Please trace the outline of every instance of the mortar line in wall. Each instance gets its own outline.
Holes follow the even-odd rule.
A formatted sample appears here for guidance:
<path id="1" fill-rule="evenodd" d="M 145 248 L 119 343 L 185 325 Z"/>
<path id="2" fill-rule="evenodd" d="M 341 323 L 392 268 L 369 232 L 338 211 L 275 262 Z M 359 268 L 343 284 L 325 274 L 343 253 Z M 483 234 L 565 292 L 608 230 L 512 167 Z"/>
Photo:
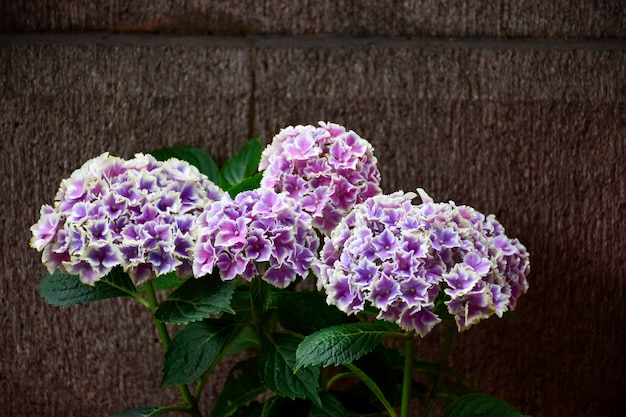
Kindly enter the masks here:
<path id="1" fill-rule="evenodd" d="M 327 49 L 478 49 L 515 50 L 626 50 L 626 38 L 582 39 L 488 38 L 445 38 L 441 37 L 419 38 L 373 37 L 358 37 L 319 35 L 275 35 L 229 36 L 214 35 L 210 36 L 197 36 L 161 34 L 125 34 L 102 32 L 64 32 L 60 33 L 0 33 L 0 45 L 60 45 L 157 46 L 218 47 L 237 48 L 278 49 L 316 48 Z"/>

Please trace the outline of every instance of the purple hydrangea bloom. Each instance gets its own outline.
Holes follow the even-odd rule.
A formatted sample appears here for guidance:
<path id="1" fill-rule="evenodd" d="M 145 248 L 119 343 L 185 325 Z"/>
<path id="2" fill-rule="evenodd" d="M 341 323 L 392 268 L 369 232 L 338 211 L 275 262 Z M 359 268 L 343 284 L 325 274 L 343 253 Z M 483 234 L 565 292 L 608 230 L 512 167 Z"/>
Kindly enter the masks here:
<path id="1" fill-rule="evenodd" d="M 264 280 L 280 288 L 286 287 L 299 276 L 306 277 L 319 247 L 319 240 L 311 224 L 310 215 L 303 211 L 299 203 L 284 193 L 276 193 L 273 189 L 260 188 L 255 190 L 239 193 L 234 199 L 226 194 L 221 200 L 209 203 L 197 219 L 196 226 L 197 243 L 194 249 L 193 271 L 196 277 L 211 273 L 216 266 L 223 280 L 229 280 L 238 275 L 248 281 L 260 274 Z"/>
<path id="2" fill-rule="evenodd" d="M 274 137 L 272 142 L 263 152 L 259 167 L 263 174 L 261 185 L 279 192 L 286 192 L 301 203 L 303 209 L 312 216 L 313 226 L 327 235 L 351 209 L 355 205 L 372 196 L 380 194 L 380 176 L 371 144 L 356 134 L 337 124 L 320 122 L 318 127 L 310 125 L 304 126 L 300 125 L 283 129 Z"/>
<path id="3" fill-rule="evenodd" d="M 351 315 L 363 310 L 368 303 L 379 310 L 378 318 L 394 322 L 408 330 L 414 330 L 424 337 L 441 319 L 435 312 L 435 304 L 443 300 L 448 311 L 455 319 L 460 331 L 495 313 L 500 317 L 505 311 L 514 309 L 519 295 L 526 292 L 528 287 L 526 277 L 529 272 L 529 255 L 524 246 L 515 239 L 509 239 L 504 233 L 504 229 L 494 216 L 485 216 L 468 206 L 457 206 L 454 202 L 436 203 L 420 188 L 421 204 L 415 206 L 411 201 L 417 194 L 399 192 L 389 195 L 374 196 L 357 205 L 326 238 L 320 256 L 314 267 L 318 280 L 318 287 L 325 290 L 328 303 Z"/>
<path id="4" fill-rule="evenodd" d="M 83 282 L 92 285 L 111 271 L 112 267 L 121 266 L 137 284 L 160 275 L 175 271 L 180 276 L 190 275 L 192 267 L 192 251 L 196 241 L 191 229 L 195 218 L 209 201 L 220 199 L 224 193 L 195 168 L 186 162 L 175 159 L 161 162 L 149 155 L 137 154 L 132 160 L 124 160 L 105 153 L 87 162 L 61 183 L 53 206 L 43 205 L 39 221 L 31 227 L 32 235 L 31 246 L 41 252 L 43 262 L 51 273 L 58 268 L 67 273 L 79 275 Z"/>

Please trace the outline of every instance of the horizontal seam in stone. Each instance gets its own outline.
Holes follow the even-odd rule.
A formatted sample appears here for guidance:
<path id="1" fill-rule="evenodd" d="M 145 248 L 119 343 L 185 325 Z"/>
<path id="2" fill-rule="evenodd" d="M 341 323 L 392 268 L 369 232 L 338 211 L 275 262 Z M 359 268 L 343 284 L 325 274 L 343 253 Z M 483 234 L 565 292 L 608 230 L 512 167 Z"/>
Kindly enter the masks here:
<path id="1" fill-rule="evenodd" d="M 124 34 L 104 32 L 65 32 L 61 33 L 0 33 L 0 46 L 12 45 L 19 46 L 42 45 L 68 45 L 139 46 L 154 47 L 167 46 L 235 48 L 286 49 L 305 49 L 309 48 L 326 49 L 478 49 L 505 50 L 609 50 L 626 51 L 626 39 L 609 38 L 597 39 L 546 40 L 542 39 L 522 38 L 503 39 L 499 38 L 408 38 L 380 37 L 356 37 L 317 35 L 273 35 L 231 36 L 211 35 L 201 36 L 150 34 Z"/>

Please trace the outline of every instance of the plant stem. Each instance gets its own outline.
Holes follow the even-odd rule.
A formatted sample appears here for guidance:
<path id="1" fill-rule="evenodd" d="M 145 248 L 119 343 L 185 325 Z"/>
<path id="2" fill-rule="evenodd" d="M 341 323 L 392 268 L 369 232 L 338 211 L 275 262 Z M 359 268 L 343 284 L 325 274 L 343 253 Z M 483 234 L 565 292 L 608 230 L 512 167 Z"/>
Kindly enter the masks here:
<path id="1" fill-rule="evenodd" d="M 350 372 L 342 372 L 336 374 L 328 379 L 325 385 L 322 386 L 325 386 L 326 391 L 330 390 L 331 386 L 337 381 L 342 378 L 354 375 Z"/>
<path id="2" fill-rule="evenodd" d="M 446 334 L 442 347 L 439 358 L 437 371 L 426 403 L 425 407 L 420 414 L 420 417 L 427 417 L 434 403 L 436 393 L 441 376 L 441 371 L 442 367 L 446 365 L 447 359 L 453 336 L 456 331 L 455 328 L 450 326 Z"/>
<path id="3" fill-rule="evenodd" d="M 405 346 L 405 358 L 403 379 L 401 407 L 401 417 L 409 417 L 411 395 L 412 383 L 413 359 L 413 350 L 414 336 L 412 332 L 411 332 L 406 335 Z"/>
<path id="4" fill-rule="evenodd" d="M 375 395 L 385 408 L 391 417 L 398 417 L 395 411 L 391 405 L 387 400 L 381 390 L 378 386 L 368 375 L 355 365 L 351 363 L 347 363 L 343 365 L 357 376 Z"/>
<path id="5" fill-rule="evenodd" d="M 171 340 L 167 328 L 164 323 L 155 317 L 155 313 L 158 306 L 158 303 L 152 282 L 149 279 L 145 284 L 146 293 L 148 300 L 149 308 L 153 318 L 165 352 L 169 349 L 170 342 Z M 186 384 L 182 384 L 177 386 L 186 406 L 189 406 L 188 413 L 195 417 L 201 417 L 196 400 L 195 400 Z"/>

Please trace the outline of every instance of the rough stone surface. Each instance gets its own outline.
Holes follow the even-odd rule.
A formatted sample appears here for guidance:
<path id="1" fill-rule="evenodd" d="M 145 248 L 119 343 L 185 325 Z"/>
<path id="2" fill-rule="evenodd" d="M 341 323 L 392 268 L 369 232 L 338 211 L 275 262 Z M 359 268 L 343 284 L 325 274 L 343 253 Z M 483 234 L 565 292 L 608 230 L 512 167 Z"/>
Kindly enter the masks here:
<path id="1" fill-rule="evenodd" d="M 128 408 L 161 403 L 178 396 L 169 388 L 163 397 L 158 388 L 161 349 L 147 313 L 124 300 L 112 300 L 88 306 L 59 309 L 47 306 L 37 295 L 36 284 L 43 271 L 37 253 L 28 247 L 29 227 L 37 219 L 39 205 L 52 200 L 59 182 L 85 160 L 106 151 L 128 158 L 138 152 L 178 143 L 202 146 L 222 163 L 255 132 L 267 143 L 282 126 L 332 120 L 351 128 L 374 144 L 387 191 L 424 187 L 436 200 L 454 200 L 497 215 L 511 236 L 517 236 L 530 249 L 532 270 L 529 293 L 521 298 L 516 313 L 520 323 L 491 319 L 456 337 L 451 356 L 453 365 L 470 375 L 477 388 L 501 396 L 532 416 L 619 415 L 624 405 L 625 343 L 626 222 L 626 140 L 626 49 L 619 44 L 471 42 L 365 42 L 318 39 L 303 44 L 301 39 L 230 40 L 192 37 L 91 35 L 0 35 L 0 175 L 3 203 L 0 207 L 0 295 L 6 304 L 0 313 L 3 337 L 0 347 L 0 411 L 6 416 L 62 416 L 107 415 Z M 417 344 L 419 352 L 427 356 L 436 353 L 441 334 L 435 333 Z M 214 399 L 226 367 L 216 371 L 215 383 L 203 402 L 206 408 Z"/>
<path id="2" fill-rule="evenodd" d="M 516 1 L 498 0 L 463 1 L 449 0 L 412 0 L 392 2 L 381 2 L 377 0 L 327 0 L 323 1 L 253 0 L 233 1 L 201 0 L 185 2 L 173 0 L 104 1 L 74 0 L 32 0 L 28 1 L 5 1 L 0 8 L 0 30 L 19 31 L 107 30 L 120 31 L 211 34 L 324 34 L 362 36 L 395 36 L 510 37 L 559 38 L 626 37 L 626 13 L 623 1 L 609 0 L 561 0 L 557 1 L 525 0 Z"/>
<path id="3" fill-rule="evenodd" d="M 30 225 L 38 219 L 40 204 L 52 202 L 60 181 L 85 161 L 105 151 L 127 158 L 136 153 L 176 144 L 187 144 L 202 147 L 222 162 L 248 139 L 248 114 L 251 96 L 249 51 L 235 48 L 201 47 L 140 46 L 127 44 L 66 46 L 42 43 L 38 45 L 0 45 L 0 135 L 2 142 L 0 156 L 0 178 L 3 202 L 0 212 L 1 248 L 0 295 L 5 302 L 0 314 L 3 335 L 0 350 L 0 414 L 20 416 L 66 416 L 109 415 L 129 408 L 178 402 L 178 390 L 167 388 L 163 399 L 158 386 L 160 380 L 161 346 L 149 313 L 128 300 L 112 300 L 85 306 L 60 309 L 47 306 L 37 293 L 37 282 L 45 271 L 36 252 L 28 247 Z M 217 387 L 207 395 L 206 402 L 215 397 Z"/>
<path id="4" fill-rule="evenodd" d="M 272 133 L 284 125 L 330 120 L 349 126 L 374 144 L 386 192 L 424 187 L 436 200 L 451 200 L 473 206 L 485 213 L 495 213 L 511 236 L 516 236 L 530 248 L 532 269 L 529 294 L 521 298 L 516 314 L 521 324 L 490 320 L 457 337 L 451 356 L 456 367 L 466 372 L 480 389 L 502 396 L 531 415 L 613 415 L 623 408 L 624 336 L 620 323 L 624 319 L 626 263 L 623 215 L 626 211 L 626 167 L 622 162 L 626 154 L 626 85 L 623 80 L 626 54 L 622 51 L 466 48 L 440 49 L 307 49 L 261 50 L 256 57 L 255 92 L 258 130 Z M 420 342 L 421 351 L 434 355 L 438 347 L 433 338 Z"/>

